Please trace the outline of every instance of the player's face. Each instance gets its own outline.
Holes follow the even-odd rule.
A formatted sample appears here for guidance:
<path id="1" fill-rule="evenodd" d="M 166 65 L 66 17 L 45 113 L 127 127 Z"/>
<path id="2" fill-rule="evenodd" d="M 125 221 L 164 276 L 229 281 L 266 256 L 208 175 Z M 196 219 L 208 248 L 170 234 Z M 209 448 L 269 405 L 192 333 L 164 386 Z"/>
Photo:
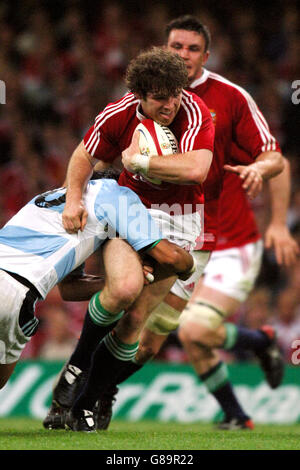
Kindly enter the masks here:
<path id="1" fill-rule="evenodd" d="M 178 29 L 175 29 L 170 32 L 167 43 L 167 49 L 172 52 L 174 52 L 181 56 L 184 60 L 188 71 L 188 76 L 190 83 L 202 75 L 202 68 L 208 59 L 209 51 L 205 51 L 205 39 L 203 35 L 196 32 Z"/>
<path id="2" fill-rule="evenodd" d="M 152 119 L 158 123 L 162 125 L 167 126 L 171 124 L 175 117 L 179 109 L 181 101 L 182 93 L 181 91 L 175 96 L 165 97 L 158 94 L 154 94 L 148 93 L 146 99 L 141 99 L 141 105 L 144 113 L 147 117 Z"/>

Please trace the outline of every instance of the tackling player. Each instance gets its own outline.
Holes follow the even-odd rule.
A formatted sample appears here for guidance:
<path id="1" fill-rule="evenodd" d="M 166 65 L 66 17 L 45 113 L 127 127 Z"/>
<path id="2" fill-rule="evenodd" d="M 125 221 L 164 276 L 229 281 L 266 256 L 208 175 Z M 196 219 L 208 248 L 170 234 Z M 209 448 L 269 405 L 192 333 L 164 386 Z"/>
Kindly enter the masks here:
<path id="1" fill-rule="evenodd" d="M 104 326 L 99 333 L 103 337 L 114 323 L 121 318 L 124 312 L 139 296 L 144 286 L 144 280 L 140 259 L 137 253 L 145 250 L 166 268 L 165 276 L 188 275 L 193 265 L 193 259 L 190 254 L 166 240 L 162 240 L 162 235 L 156 224 L 135 193 L 126 187 L 121 187 L 112 179 L 92 180 L 88 184 L 83 199 L 89 210 L 89 216 L 85 229 L 77 234 L 67 234 L 63 227 L 61 215 L 65 204 L 66 188 L 61 188 L 36 196 L 13 217 L 6 224 L 0 231 L 0 290 L 2 302 L 0 308 L 0 389 L 4 386 L 11 375 L 26 344 L 38 329 L 38 320 L 34 314 L 36 302 L 44 299 L 52 288 L 86 260 L 98 247 L 102 246 L 106 277 L 102 292 L 93 296 L 93 319 L 100 327 Z M 124 200 L 133 215 L 125 217 L 123 212 Z M 113 260 L 117 250 L 120 268 L 114 269 Z M 105 178 L 105 173 L 99 176 Z M 110 236 L 114 238 L 107 241 Z"/>

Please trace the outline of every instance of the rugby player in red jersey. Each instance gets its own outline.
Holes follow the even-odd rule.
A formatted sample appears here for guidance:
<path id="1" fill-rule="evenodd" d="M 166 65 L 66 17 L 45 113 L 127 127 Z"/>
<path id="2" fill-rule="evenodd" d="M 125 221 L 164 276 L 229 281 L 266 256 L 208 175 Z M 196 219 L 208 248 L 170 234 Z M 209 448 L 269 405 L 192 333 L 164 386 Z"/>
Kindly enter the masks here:
<path id="1" fill-rule="evenodd" d="M 71 234 L 84 229 L 88 215 L 82 203 L 82 193 L 95 165 L 99 160 L 105 164 L 112 164 L 122 153 L 124 168 L 119 180 L 120 185 L 129 187 L 137 194 L 161 227 L 165 238 L 170 238 L 175 243 L 189 251 L 194 247 L 201 230 L 201 217 L 199 212 L 204 201 L 202 185 L 210 168 L 213 153 L 214 127 L 209 111 L 200 98 L 182 88 L 188 83 L 188 75 L 184 62 L 179 56 L 160 48 L 154 48 L 142 53 L 128 65 L 126 83 L 130 92 L 117 102 L 109 104 L 96 118 L 94 125 L 90 128 L 72 156 L 68 167 L 66 205 L 62 217 L 65 229 Z M 157 268 L 155 272 L 155 283 L 146 286 L 139 298 L 120 321 L 118 327 L 118 335 L 114 333 L 98 347 L 90 366 L 90 358 L 86 358 L 89 375 L 83 391 L 73 405 L 68 421 L 70 428 L 77 430 L 84 425 L 100 394 L 122 369 L 130 357 L 120 352 L 136 344 L 147 315 L 163 300 L 177 278 L 173 274 L 166 276 Z M 150 118 L 170 128 L 178 140 L 179 153 L 165 157 L 140 155 L 138 143 L 138 133 L 134 133 L 137 125 L 146 118 Z M 81 334 L 82 341 L 92 339 L 97 343 L 92 325 Z M 207 261 L 208 254 L 204 252 L 200 263 L 203 269 Z M 161 179 L 161 184 L 153 184 L 148 178 Z M 175 203 L 177 212 L 171 216 L 170 211 L 174 210 Z M 83 349 L 75 353 L 84 355 Z M 118 255 L 114 261 L 118 264 Z"/>

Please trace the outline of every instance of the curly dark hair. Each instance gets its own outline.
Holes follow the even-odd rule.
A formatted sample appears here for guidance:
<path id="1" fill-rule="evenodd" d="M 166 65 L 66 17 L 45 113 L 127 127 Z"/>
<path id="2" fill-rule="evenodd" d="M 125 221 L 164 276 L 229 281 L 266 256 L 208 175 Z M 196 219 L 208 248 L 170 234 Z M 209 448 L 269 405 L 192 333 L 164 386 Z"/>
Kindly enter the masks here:
<path id="1" fill-rule="evenodd" d="M 184 60 L 178 55 L 159 47 L 152 47 L 152 48 L 139 54 L 137 57 L 130 62 L 126 72 L 125 82 L 129 90 L 143 99 L 146 99 L 148 93 L 162 97 L 168 97 L 178 95 L 184 87 L 188 85 L 188 75 Z"/>

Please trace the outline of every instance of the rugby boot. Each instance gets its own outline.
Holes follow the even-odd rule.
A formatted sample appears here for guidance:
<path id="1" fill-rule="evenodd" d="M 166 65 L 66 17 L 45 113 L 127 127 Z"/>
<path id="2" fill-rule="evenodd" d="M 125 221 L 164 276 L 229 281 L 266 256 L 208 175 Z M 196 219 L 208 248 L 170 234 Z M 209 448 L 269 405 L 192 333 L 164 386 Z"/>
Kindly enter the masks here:
<path id="1" fill-rule="evenodd" d="M 60 375 L 58 382 L 53 391 L 53 397 L 51 406 L 46 417 L 43 422 L 43 426 L 47 429 L 64 429 L 65 425 L 66 413 L 71 407 L 81 387 L 84 383 L 86 377 L 86 373 L 84 373 L 78 368 L 67 363 Z"/>
<path id="2" fill-rule="evenodd" d="M 283 379 L 284 373 L 284 360 L 281 352 L 277 342 L 276 334 L 275 329 L 269 325 L 265 325 L 259 329 L 265 334 L 269 337 L 270 343 L 265 349 L 256 353 L 258 359 L 261 367 L 265 375 L 266 380 L 270 387 L 273 389 L 277 388 L 281 383 Z"/>
<path id="3" fill-rule="evenodd" d="M 94 419 L 93 412 L 89 410 L 76 410 L 72 409 L 67 412 L 66 419 L 66 424 L 65 428 L 74 431 L 92 432 L 96 432 L 95 422 Z"/>
<path id="4" fill-rule="evenodd" d="M 97 402 L 94 411 L 95 418 L 96 424 L 96 428 L 99 430 L 104 430 L 108 429 L 110 422 L 112 418 L 112 407 L 116 400 L 116 396 L 118 392 L 118 387 L 113 386 L 106 392 L 101 397 Z"/>
<path id="5" fill-rule="evenodd" d="M 253 430 L 254 428 L 254 424 L 252 420 L 248 417 L 244 418 L 230 417 L 232 418 L 225 417 L 224 420 L 217 424 L 217 429 L 222 430 L 227 430 L 231 431 L 238 430 Z"/>

